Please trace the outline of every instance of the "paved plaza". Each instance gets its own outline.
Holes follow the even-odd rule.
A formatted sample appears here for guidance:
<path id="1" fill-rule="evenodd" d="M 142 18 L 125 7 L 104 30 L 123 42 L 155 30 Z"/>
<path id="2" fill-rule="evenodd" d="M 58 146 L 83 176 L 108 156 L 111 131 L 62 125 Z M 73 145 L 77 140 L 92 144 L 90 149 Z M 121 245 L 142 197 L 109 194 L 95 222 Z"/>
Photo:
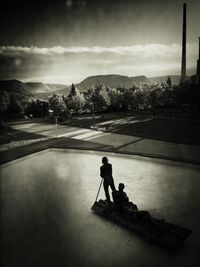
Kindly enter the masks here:
<path id="1" fill-rule="evenodd" d="M 25 121 L 21 120 L 9 124 L 12 130 L 26 137 L 1 145 L 0 171 L 1 177 L 1 224 L 2 260 L 3 266 L 10 267 L 27 266 L 31 267 L 40 266 L 73 266 L 101 266 L 110 267 L 114 266 L 157 267 L 197 267 L 200 263 L 200 259 L 198 251 L 200 236 L 199 226 L 200 220 L 198 204 L 200 200 L 199 190 L 200 184 L 200 145 L 176 143 L 123 134 L 96 129 L 83 128 L 75 126 L 57 125 L 44 122 Z M 177 254 L 149 243 L 136 234 L 131 232 L 124 228 L 107 221 L 91 213 L 90 209 L 94 201 L 100 181 L 99 170 L 102 155 L 107 155 L 113 165 L 114 176 L 116 184 L 123 182 L 126 186 L 126 191 L 130 199 L 137 204 L 140 209 L 148 210 L 154 216 L 191 229 L 193 234 L 186 242 L 182 250 Z M 99 197 L 105 198 L 102 189 Z"/>
<path id="2" fill-rule="evenodd" d="M 74 150 L 56 149 L 50 149 L 1 165 L 1 218 L 3 222 L 1 226 L 3 265 L 7 267 L 28 266 L 68 266 L 72 267 L 79 266 L 94 266 L 98 267 L 129 266 L 142 267 L 146 266 L 159 267 L 180 267 L 199 266 L 200 232 L 199 228 L 200 220 L 198 204 L 200 200 L 199 190 L 200 184 L 200 167 L 166 160 L 146 158 L 135 156 L 101 152 L 90 152 Z M 100 181 L 99 170 L 102 155 L 107 155 L 113 166 L 115 183 L 123 182 L 126 186 L 126 191 L 130 199 L 137 204 L 139 208 L 149 210 L 152 215 L 191 229 L 193 233 L 186 242 L 182 250 L 178 253 L 172 253 L 163 248 L 151 244 L 144 240 L 136 234 L 93 214 L 90 209 L 94 201 Z M 99 197 L 104 198 L 103 189 Z"/>

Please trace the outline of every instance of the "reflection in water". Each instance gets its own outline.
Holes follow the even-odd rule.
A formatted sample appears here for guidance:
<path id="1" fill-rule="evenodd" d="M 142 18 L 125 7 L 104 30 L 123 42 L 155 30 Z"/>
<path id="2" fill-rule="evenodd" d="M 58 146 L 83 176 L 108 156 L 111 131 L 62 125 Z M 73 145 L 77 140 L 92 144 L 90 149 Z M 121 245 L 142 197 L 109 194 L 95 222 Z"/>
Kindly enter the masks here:
<path id="1" fill-rule="evenodd" d="M 152 247 L 138 236 L 97 216 L 91 214 L 90 208 L 94 201 L 100 181 L 99 168 L 101 164 L 102 153 L 79 152 L 58 150 L 40 153 L 30 157 L 5 165 L 1 169 L 1 184 L 2 216 L 3 224 L 2 228 L 3 262 L 7 266 L 15 267 L 20 262 L 22 266 L 57 266 L 70 261 L 70 266 L 78 266 L 81 262 L 81 266 L 103 266 L 127 266 L 131 266 L 134 261 L 134 266 L 150 266 L 149 261 L 154 266 L 181 266 L 187 262 L 198 257 L 197 249 L 199 245 L 199 214 L 194 218 L 194 212 L 200 200 L 198 189 L 200 185 L 199 175 L 200 167 L 193 168 L 186 165 L 158 160 L 144 159 L 140 157 L 117 155 L 110 153 L 108 157 L 113 166 L 113 174 L 116 186 L 121 181 L 126 185 L 126 191 L 130 199 L 137 204 L 140 209 L 148 209 L 158 215 L 162 215 L 168 220 L 191 228 L 195 234 L 190 238 L 188 246 L 178 256 L 172 255 L 157 247 Z M 100 194 L 100 198 L 105 198 L 103 188 Z"/>

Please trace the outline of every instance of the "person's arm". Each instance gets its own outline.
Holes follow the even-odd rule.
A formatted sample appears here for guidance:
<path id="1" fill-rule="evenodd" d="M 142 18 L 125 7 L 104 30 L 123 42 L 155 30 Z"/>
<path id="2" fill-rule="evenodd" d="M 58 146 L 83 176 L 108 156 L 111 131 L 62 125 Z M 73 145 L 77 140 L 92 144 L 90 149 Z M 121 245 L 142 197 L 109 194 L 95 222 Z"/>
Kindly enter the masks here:
<path id="1" fill-rule="evenodd" d="M 100 167 L 100 175 L 103 179 L 102 167 Z"/>
<path id="2" fill-rule="evenodd" d="M 129 202 L 129 199 L 126 193 L 124 191 L 124 197 L 126 202 Z"/>
<path id="3" fill-rule="evenodd" d="M 112 165 L 110 163 L 109 175 L 112 177 Z"/>

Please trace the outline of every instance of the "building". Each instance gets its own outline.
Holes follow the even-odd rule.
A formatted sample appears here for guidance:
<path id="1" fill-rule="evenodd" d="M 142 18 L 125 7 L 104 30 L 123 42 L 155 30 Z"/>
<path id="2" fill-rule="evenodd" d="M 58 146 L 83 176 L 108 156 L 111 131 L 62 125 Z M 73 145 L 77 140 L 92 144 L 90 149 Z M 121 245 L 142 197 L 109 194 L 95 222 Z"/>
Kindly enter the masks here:
<path id="1" fill-rule="evenodd" d="M 196 75 L 191 76 L 191 82 L 196 84 L 200 85 L 200 36 L 199 38 L 199 53 L 197 61 L 197 66 Z"/>

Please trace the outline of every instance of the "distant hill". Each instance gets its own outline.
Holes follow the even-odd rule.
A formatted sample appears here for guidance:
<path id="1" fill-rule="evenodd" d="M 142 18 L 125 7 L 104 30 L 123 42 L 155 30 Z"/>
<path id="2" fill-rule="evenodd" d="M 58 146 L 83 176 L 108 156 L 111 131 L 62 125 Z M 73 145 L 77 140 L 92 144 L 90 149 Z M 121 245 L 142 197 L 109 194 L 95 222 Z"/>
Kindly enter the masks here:
<path id="1" fill-rule="evenodd" d="M 57 93 L 65 95 L 68 94 L 69 90 L 70 90 L 70 86 L 62 84 L 48 84 L 40 82 L 27 82 L 29 83 L 25 83 L 34 90 L 35 97 L 36 96 L 40 98 L 44 98 L 45 99 L 52 95 L 52 94 Z"/>
<path id="2" fill-rule="evenodd" d="M 97 76 L 92 76 L 88 77 L 78 84 L 76 84 L 76 87 L 81 91 L 82 91 L 86 90 L 95 86 L 98 80 L 102 81 L 105 85 L 110 87 L 113 88 L 121 87 L 129 88 L 134 85 L 138 86 L 142 84 L 154 84 L 164 82 L 168 81 L 167 80 L 168 76 L 154 77 L 149 78 L 145 76 L 139 76 L 131 77 L 120 75 L 95 75 Z M 168 75 L 172 78 L 172 83 L 176 85 L 180 83 L 180 76 L 178 75 Z"/>
<path id="3" fill-rule="evenodd" d="M 0 90 L 4 90 L 6 91 L 12 96 L 19 99 L 23 97 L 26 98 L 39 98 L 46 99 L 54 93 L 58 93 L 66 95 L 69 91 L 71 87 L 61 84 L 48 84 L 37 82 L 24 83 L 18 80 L 6 80 L 4 81 L 0 81 Z"/>
<path id="4" fill-rule="evenodd" d="M 145 83 L 146 84 L 150 84 L 151 83 L 149 79 L 150 78 L 148 78 L 145 76 L 134 76 L 136 77 L 131 77 L 132 81 L 134 85 L 138 86 Z"/>
<path id="5" fill-rule="evenodd" d="M 172 84 L 177 85 L 180 83 L 180 75 L 166 75 L 168 76 L 153 77 L 148 78 L 151 84 L 152 83 L 157 83 L 166 82 L 168 77 L 170 77 L 172 81 Z"/>
<path id="6" fill-rule="evenodd" d="M 47 86 L 51 88 L 52 91 L 50 92 L 58 93 L 62 95 L 67 95 L 69 92 L 71 88 L 71 86 L 62 84 L 46 84 Z"/>
<path id="7" fill-rule="evenodd" d="M 47 85 L 41 82 L 29 82 L 25 84 L 27 85 L 34 90 L 35 93 L 42 93 L 46 92 L 46 93 L 50 91 L 50 92 L 52 91 L 51 87 L 50 87 Z"/>
<path id="8" fill-rule="evenodd" d="M 40 82 L 29 82 L 25 84 L 27 85 L 33 89 L 35 93 L 51 93 L 51 94 L 55 92 L 57 92 L 61 90 L 64 90 L 70 87 L 62 84 L 49 84 L 48 82 L 48 84 Z"/>
<path id="9" fill-rule="evenodd" d="M 8 94 L 12 96 L 20 99 L 22 97 L 29 98 L 34 97 L 34 90 L 30 87 L 22 82 L 14 79 L 15 80 L 8 80 L 0 81 L 0 90 L 4 90 L 8 92 Z"/>
<path id="10" fill-rule="evenodd" d="M 132 78 L 127 76 L 119 75 L 114 75 L 110 74 L 112 75 L 100 75 L 92 76 L 88 77 L 78 84 L 76 84 L 76 87 L 81 91 L 83 91 L 91 88 L 95 86 L 98 80 L 99 80 L 105 84 L 105 85 L 110 87 L 112 88 L 116 88 L 122 86 L 127 87 L 131 87 L 133 84 Z"/>
<path id="11" fill-rule="evenodd" d="M 71 86 L 67 85 L 59 84 L 54 84 L 38 82 L 32 82 L 24 83 L 18 80 L 6 80 L 4 81 L 0 81 L 0 90 L 5 90 L 11 95 L 17 98 L 25 97 L 28 98 L 39 98 L 46 99 L 54 93 L 58 93 L 62 95 L 66 95 L 69 93 Z M 81 82 L 75 85 L 81 91 L 83 91 L 95 87 L 98 80 L 102 81 L 106 86 L 113 88 L 117 88 L 121 87 L 129 88 L 134 85 L 138 86 L 142 84 L 155 84 L 163 82 L 166 82 L 167 78 L 170 76 L 174 85 L 180 84 L 180 75 L 168 75 L 168 76 L 152 77 L 140 76 L 130 77 L 122 75 L 111 74 L 109 75 L 100 75 L 92 76 L 88 77 Z"/>

